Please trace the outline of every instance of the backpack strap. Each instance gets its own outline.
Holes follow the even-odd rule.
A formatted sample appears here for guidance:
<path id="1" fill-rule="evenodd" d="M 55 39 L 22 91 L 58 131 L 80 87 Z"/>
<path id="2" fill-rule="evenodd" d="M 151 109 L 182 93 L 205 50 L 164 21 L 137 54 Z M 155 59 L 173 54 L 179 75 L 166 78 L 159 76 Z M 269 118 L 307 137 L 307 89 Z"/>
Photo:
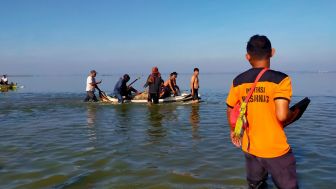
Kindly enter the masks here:
<path id="1" fill-rule="evenodd" d="M 245 102 L 247 105 L 248 101 L 252 95 L 254 91 L 258 81 L 259 81 L 263 74 L 268 70 L 270 69 L 268 68 L 264 68 L 264 69 L 260 71 L 260 72 L 256 78 L 255 81 L 248 94 L 247 97 L 246 97 L 244 102 Z"/>

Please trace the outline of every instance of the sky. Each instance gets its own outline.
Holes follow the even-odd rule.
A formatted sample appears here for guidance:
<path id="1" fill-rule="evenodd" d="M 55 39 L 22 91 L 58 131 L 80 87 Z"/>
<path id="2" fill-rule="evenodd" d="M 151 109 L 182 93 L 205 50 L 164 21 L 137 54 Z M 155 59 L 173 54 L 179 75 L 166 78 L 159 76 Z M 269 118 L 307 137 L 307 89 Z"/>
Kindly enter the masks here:
<path id="1" fill-rule="evenodd" d="M 175 71 L 182 73 L 192 72 L 194 67 L 199 67 L 202 72 L 214 73 L 221 72 L 236 72 L 249 68 L 249 63 L 245 60 L 246 48 L 246 43 L 252 35 L 259 34 L 268 36 L 276 50 L 276 54 L 272 59 L 272 67 L 277 70 L 290 71 L 336 71 L 334 56 L 336 52 L 336 1 L 318 0 L 287 0 L 234 1 L 218 0 L 67 0 L 0 0 L 0 73 L 15 74 L 87 74 L 89 70 L 94 69 L 101 74 L 126 73 L 149 73 L 152 66 L 158 66 L 160 71 L 164 73 Z"/>

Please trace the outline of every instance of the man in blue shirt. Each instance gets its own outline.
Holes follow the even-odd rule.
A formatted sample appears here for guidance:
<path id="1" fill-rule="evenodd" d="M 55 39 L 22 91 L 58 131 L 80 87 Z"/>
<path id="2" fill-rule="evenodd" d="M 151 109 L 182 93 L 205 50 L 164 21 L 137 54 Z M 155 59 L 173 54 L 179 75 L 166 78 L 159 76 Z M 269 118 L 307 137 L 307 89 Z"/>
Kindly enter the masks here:
<path id="1" fill-rule="evenodd" d="M 118 103 L 123 103 L 123 96 L 127 97 L 124 99 L 131 99 L 132 92 L 134 92 L 138 94 L 138 91 L 132 87 L 131 86 L 127 86 L 127 82 L 130 80 L 130 76 L 127 74 L 126 74 L 122 77 L 121 77 L 115 85 L 113 93 L 118 99 Z"/>

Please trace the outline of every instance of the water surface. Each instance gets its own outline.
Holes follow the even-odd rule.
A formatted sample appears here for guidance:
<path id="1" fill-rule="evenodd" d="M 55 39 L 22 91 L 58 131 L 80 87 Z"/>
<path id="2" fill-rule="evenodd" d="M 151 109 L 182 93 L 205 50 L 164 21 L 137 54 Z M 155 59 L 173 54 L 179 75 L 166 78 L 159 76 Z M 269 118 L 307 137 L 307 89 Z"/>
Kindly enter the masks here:
<path id="1" fill-rule="evenodd" d="M 15 92 L 0 93 L 0 188 L 246 188 L 244 160 L 242 152 L 230 143 L 225 113 L 225 100 L 230 83 L 235 74 L 209 74 L 201 75 L 201 92 L 204 102 L 198 105 L 186 104 L 168 104 L 153 106 L 138 104 L 110 105 L 99 103 L 83 103 L 85 84 L 85 76 L 41 76 L 12 78 L 25 87 Z M 297 102 L 305 96 L 309 96 L 312 102 L 305 114 L 299 121 L 285 129 L 297 160 L 297 169 L 301 188 L 333 188 L 336 184 L 334 177 L 336 166 L 336 133 L 335 129 L 336 91 L 324 82 L 336 80 L 335 74 L 321 73 L 297 73 L 292 75 L 294 90 L 293 102 Z M 100 87 L 110 93 L 118 75 L 98 77 L 106 83 Z M 178 80 L 182 89 L 186 89 L 188 85 L 189 75 L 179 75 Z M 142 80 L 134 86 L 141 89 Z"/>

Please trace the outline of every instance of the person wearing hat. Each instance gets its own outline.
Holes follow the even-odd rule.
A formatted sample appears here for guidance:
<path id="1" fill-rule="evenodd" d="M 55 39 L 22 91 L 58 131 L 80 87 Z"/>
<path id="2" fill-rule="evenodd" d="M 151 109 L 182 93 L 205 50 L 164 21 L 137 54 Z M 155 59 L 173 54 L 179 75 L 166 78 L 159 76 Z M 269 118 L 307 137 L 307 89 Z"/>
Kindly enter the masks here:
<path id="1" fill-rule="evenodd" d="M 149 87 L 148 92 L 148 102 L 156 104 L 160 101 L 159 100 L 161 85 L 162 85 L 164 81 L 162 80 L 161 75 L 157 67 L 153 67 L 152 69 L 152 73 L 148 76 L 146 83 L 144 86 L 144 88 Z"/>
<path id="2" fill-rule="evenodd" d="M 131 86 L 127 86 L 127 82 L 130 80 L 130 76 L 128 74 L 124 74 L 124 76 L 120 78 L 116 84 L 115 83 L 114 92 L 113 91 L 115 97 L 116 96 L 118 99 L 118 103 L 123 103 L 123 96 L 127 97 L 125 98 L 127 99 L 131 99 L 131 96 L 132 92 L 136 92 L 134 93 L 138 94 L 138 91 Z"/>
<path id="3" fill-rule="evenodd" d="M 8 80 L 7 75 L 3 75 L 3 77 L 1 79 L 0 84 L 4 85 L 8 85 Z"/>
<path id="4" fill-rule="evenodd" d="M 84 98 L 84 102 L 92 101 L 96 102 L 98 101 L 95 95 L 95 89 L 99 83 L 100 84 L 102 81 L 102 80 L 98 82 L 96 82 L 95 78 L 97 74 L 98 73 L 94 70 L 91 70 L 88 77 L 87 76 L 86 89 L 87 95 L 85 99 Z"/>
<path id="5" fill-rule="evenodd" d="M 169 79 L 164 82 L 164 88 L 162 98 L 170 97 L 172 93 L 175 96 L 177 96 L 179 92 L 179 89 L 177 85 L 176 84 L 177 72 L 172 72 L 170 75 Z"/>

